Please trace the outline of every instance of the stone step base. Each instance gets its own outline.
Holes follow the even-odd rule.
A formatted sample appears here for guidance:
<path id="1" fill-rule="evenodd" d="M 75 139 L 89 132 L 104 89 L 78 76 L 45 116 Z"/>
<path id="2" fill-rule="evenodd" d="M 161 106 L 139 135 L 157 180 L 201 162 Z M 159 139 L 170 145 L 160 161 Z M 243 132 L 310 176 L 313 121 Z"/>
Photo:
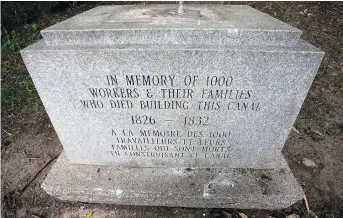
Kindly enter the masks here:
<path id="1" fill-rule="evenodd" d="M 284 168 L 272 169 L 252 169 L 230 168 L 119 168 L 107 166 L 87 165 L 81 165 L 71 164 L 63 152 L 52 168 L 42 185 L 43 189 L 49 194 L 62 200 L 95 203 L 102 203 L 124 205 L 160 206 L 177 207 L 211 208 L 272 209 L 278 209 L 287 207 L 303 198 L 303 192 L 286 163 Z"/>

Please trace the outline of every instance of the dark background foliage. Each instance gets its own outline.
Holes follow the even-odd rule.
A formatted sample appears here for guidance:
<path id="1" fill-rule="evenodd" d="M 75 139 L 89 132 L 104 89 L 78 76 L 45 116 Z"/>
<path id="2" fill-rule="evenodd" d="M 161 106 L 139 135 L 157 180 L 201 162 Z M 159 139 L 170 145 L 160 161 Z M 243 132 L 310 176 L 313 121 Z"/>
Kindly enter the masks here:
<path id="1" fill-rule="evenodd" d="M 13 28 L 23 24 L 30 23 L 44 12 L 48 12 L 54 9 L 61 9 L 70 2 L 52 2 L 48 1 L 46 2 L 1 2 L 1 20 L 2 26 L 8 29 L 13 29 Z"/>

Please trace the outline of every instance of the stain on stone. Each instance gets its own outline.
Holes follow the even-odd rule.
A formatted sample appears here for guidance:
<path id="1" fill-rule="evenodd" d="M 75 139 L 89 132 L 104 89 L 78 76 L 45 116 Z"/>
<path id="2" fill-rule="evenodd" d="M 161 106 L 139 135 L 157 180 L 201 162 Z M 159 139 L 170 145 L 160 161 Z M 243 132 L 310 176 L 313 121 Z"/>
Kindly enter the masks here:
<path id="1" fill-rule="evenodd" d="M 186 168 L 185 170 L 186 172 L 190 172 L 194 170 L 191 168 Z"/>
<path id="2" fill-rule="evenodd" d="M 244 175 L 248 173 L 248 170 L 246 169 L 240 169 L 239 168 L 238 173 Z M 253 173 L 253 169 L 249 169 L 252 171 Z M 237 173 L 236 171 L 235 173 Z"/>
<path id="3" fill-rule="evenodd" d="M 208 189 L 212 189 L 211 188 L 213 184 L 211 183 L 208 184 Z"/>
<path id="4" fill-rule="evenodd" d="M 262 173 L 261 176 L 261 177 L 262 180 L 266 180 L 270 181 L 273 179 L 271 177 L 267 175 Z"/>
<path id="5" fill-rule="evenodd" d="M 273 188 L 272 179 L 271 177 L 264 174 L 261 174 L 261 180 L 258 181 L 258 185 L 260 186 L 262 194 L 265 195 L 269 195 L 273 194 Z"/>
<path id="6" fill-rule="evenodd" d="M 100 168 L 98 168 L 97 171 L 97 173 L 100 173 Z"/>

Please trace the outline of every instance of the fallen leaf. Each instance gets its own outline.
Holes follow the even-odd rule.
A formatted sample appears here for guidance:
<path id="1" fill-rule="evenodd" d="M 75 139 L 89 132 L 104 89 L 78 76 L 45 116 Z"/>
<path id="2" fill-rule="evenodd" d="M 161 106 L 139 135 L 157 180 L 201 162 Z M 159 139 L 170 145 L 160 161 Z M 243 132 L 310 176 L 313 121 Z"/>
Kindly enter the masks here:
<path id="1" fill-rule="evenodd" d="M 309 210 L 309 206 L 305 193 L 303 197 L 304 198 L 305 206 L 308 212 Z"/>
<path id="2" fill-rule="evenodd" d="M 12 136 L 14 134 L 7 132 L 4 128 L 3 131 L 10 136 Z"/>
<path id="3" fill-rule="evenodd" d="M 286 216 L 286 218 L 299 218 L 299 216 L 295 214 L 291 214 L 291 215 Z"/>
<path id="4" fill-rule="evenodd" d="M 85 217 L 87 218 L 91 218 L 93 213 L 92 212 L 88 213 L 89 214 Z"/>
<path id="5" fill-rule="evenodd" d="M 300 132 L 294 127 L 292 127 L 292 130 L 297 133 L 299 134 Z"/>
<path id="6" fill-rule="evenodd" d="M 320 131 L 316 130 L 313 129 L 312 131 L 318 135 L 323 136 L 324 136 Z"/>
<path id="7" fill-rule="evenodd" d="M 243 213 L 237 213 L 239 214 L 241 218 L 249 218 Z"/>
<path id="8" fill-rule="evenodd" d="M 306 158 L 305 157 L 302 161 L 302 165 L 303 164 L 308 167 L 314 168 L 317 167 L 316 163 L 310 159 Z"/>

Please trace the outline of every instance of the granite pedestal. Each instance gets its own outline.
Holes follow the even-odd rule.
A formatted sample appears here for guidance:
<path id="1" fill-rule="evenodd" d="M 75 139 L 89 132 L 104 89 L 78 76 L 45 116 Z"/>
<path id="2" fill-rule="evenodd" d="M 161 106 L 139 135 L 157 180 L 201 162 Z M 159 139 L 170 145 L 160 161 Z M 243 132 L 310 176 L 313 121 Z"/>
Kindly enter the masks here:
<path id="1" fill-rule="evenodd" d="M 134 205 L 146 205 L 180 207 L 230 207 L 276 209 L 286 207 L 303 198 L 303 193 L 281 155 L 281 151 L 325 53 L 300 39 L 301 31 L 247 6 L 185 5 L 183 14 L 178 14 L 178 5 L 146 5 L 142 6 L 100 6 L 41 31 L 44 39 L 21 51 L 25 63 L 62 144 L 65 150 L 55 164 L 43 184 L 43 188 L 50 194 L 64 200 Z"/>

